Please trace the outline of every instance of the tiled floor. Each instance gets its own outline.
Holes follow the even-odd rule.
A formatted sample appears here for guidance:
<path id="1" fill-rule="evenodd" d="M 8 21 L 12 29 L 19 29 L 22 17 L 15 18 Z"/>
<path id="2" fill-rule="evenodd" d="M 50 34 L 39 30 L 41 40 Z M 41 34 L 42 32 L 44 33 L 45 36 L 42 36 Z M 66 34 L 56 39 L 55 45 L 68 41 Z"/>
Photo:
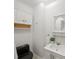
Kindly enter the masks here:
<path id="1" fill-rule="evenodd" d="M 40 57 L 37 55 L 33 53 L 33 59 L 50 59 L 50 56 L 46 55 L 45 57 Z"/>
<path id="2" fill-rule="evenodd" d="M 35 54 L 33 55 L 33 59 L 43 59 L 41 58 Z"/>
<path id="3" fill-rule="evenodd" d="M 38 56 L 35 54 L 33 54 L 33 59 L 38 59 Z"/>
<path id="4" fill-rule="evenodd" d="M 44 59 L 46 58 L 42 58 L 34 54 L 33 59 Z"/>

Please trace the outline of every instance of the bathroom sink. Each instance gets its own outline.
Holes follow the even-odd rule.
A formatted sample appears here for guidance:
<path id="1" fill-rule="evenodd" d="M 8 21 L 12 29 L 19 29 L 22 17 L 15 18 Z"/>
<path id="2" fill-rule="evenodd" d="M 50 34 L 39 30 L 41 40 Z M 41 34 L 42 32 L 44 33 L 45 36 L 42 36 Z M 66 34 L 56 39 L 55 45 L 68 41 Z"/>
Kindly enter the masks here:
<path id="1" fill-rule="evenodd" d="M 52 43 L 48 44 L 48 45 L 44 47 L 47 51 L 51 53 L 55 56 L 64 58 L 65 56 L 65 45 L 61 45 L 51 44 Z"/>

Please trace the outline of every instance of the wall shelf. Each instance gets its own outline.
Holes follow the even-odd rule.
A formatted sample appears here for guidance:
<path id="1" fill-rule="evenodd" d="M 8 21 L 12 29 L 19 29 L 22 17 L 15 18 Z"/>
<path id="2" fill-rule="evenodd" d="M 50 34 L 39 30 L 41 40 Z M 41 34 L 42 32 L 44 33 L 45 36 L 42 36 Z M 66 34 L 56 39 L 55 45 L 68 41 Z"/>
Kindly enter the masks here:
<path id="1" fill-rule="evenodd" d="M 26 24 L 18 23 L 14 23 L 14 27 L 17 29 L 30 29 L 32 25 L 30 24 Z"/>

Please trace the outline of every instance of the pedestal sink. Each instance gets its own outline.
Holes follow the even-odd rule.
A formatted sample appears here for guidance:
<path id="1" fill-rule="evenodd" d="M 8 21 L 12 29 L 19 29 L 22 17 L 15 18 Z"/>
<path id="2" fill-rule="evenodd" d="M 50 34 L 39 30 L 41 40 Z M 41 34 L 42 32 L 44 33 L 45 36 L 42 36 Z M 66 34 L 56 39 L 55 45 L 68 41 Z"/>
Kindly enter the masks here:
<path id="1" fill-rule="evenodd" d="M 44 48 L 54 56 L 60 58 L 60 59 L 64 59 L 65 57 L 65 45 L 62 45 L 52 44 L 51 43 L 46 46 Z"/>

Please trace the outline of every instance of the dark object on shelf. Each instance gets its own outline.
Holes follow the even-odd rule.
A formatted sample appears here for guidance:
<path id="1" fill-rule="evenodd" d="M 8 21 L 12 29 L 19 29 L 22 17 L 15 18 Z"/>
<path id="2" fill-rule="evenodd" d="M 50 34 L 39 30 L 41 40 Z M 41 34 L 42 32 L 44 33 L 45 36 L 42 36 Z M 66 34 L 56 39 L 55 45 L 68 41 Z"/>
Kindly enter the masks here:
<path id="1" fill-rule="evenodd" d="M 55 38 L 51 37 L 50 40 L 51 41 L 55 41 Z"/>
<path id="2" fill-rule="evenodd" d="M 28 44 L 23 45 L 18 47 L 16 47 L 18 58 L 19 59 L 32 59 L 33 55 L 33 53 L 31 52 Z"/>
<path id="3" fill-rule="evenodd" d="M 58 43 L 57 41 L 57 45 L 60 45 L 59 41 Z"/>

